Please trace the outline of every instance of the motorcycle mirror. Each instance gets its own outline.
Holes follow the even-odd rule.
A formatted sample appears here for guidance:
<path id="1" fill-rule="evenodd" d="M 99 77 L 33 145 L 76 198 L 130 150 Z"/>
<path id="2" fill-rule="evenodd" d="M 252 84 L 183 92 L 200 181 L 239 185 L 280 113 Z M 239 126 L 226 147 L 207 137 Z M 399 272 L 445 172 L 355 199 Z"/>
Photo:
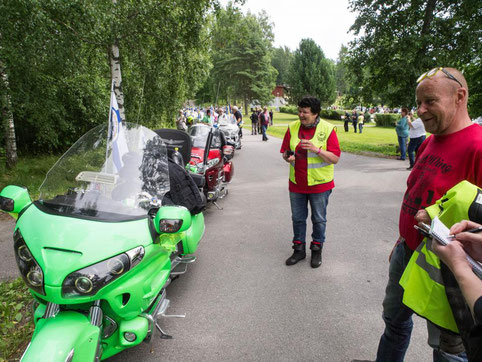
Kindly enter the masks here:
<path id="1" fill-rule="evenodd" d="M 176 233 L 185 231 L 191 227 L 192 222 L 192 218 L 190 213 L 188 209 L 184 207 L 180 206 L 163 206 L 158 210 L 154 219 L 154 223 L 156 230 L 159 234 L 164 233 Z"/>
<path id="2" fill-rule="evenodd" d="M 16 219 L 21 211 L 26 207 L 32 203 L 31 199 L 26 188 L 14 185 L 7 185 L 0 193 L 0 210 L 7 212 Z"/>
<path id="3" fill-rule="evenodd" d="M 211 128 L 207 137 L 205 148 L 204 156 L 203 160 L 203 164 L 206 165 L 208 160 L 209 153 L 211 148 L 213 137 L 213 129 Z"/>

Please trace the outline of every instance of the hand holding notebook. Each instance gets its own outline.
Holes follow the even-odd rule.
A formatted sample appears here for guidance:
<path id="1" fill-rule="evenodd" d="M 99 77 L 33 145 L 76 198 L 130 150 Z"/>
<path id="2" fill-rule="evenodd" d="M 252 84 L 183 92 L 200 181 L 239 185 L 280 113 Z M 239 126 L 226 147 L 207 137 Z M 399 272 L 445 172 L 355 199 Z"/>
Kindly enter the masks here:
<path id="1" fill-rule="evenodd" d="M 432 221 L 430 228 L 427 224 L 422 224 L 421 228 L 415 227 L 426 236 L 431 238 L 437 242 L 442 245 L 446 245 L 454 240 L 454 236 L 450 234 L 450 230 L 442 223 L 438 217 L 435 217 Z M 482 264 L 473 259 L 470 255 L 466 255 L 467 259 L 473 270 L 476 275 L 482 280 Z"/>

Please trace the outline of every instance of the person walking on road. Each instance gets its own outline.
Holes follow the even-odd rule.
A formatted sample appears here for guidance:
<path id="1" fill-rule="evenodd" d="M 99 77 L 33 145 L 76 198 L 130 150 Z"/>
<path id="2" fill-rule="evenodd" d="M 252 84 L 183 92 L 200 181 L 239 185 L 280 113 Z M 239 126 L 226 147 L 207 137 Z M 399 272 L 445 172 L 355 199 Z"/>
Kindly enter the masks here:
<path id="1" fill-rule="evenodd" d="M 397 134 L 400 151 L 400 156 L 397 160 L 405 160 L 406 158 L 406 149 L 407 139 L 409 135 L 409 130 L 407 114 L 408 114 L 408 109 L 403 107 L 401 113 L 402 117 L 396 124 L 396 132 Z"/>
<path id="2" fill-rule="evenodd" d="M 422 120 L 418 118 L 412 121 L 409 117 L 408 121 L 409 129 L 409 138 L 408 151 L 407 151 L 409 159 L 410 165 L 406 170 L 412 170 L 415 162 L 415 155 L 418 150 L 420 146 L 426 138 L 426 132 Z"/>
<path id="3" fill-rule="evenodd" d="M 467 109 L 468 87 L 465 79 L 461 72 L 455 69 L 439 67 L 419 76 L 416 92 L 417 112 L 423 123 L 427 132 L 433 133 L 420 147 L 413 169 L 407 181 L 407 188 L 402 203 L 399 221 L 399 229 L 400 235 L 391 253 L 387 285 L 383 305 L 383 319 L 385 323 L 385 329 L 380 339 L 377 354 L 377 361 L 403 361 L 408 347 L 413 326 L 412 318 L 413 312 L 403 304 L 403 290 L 399 282 L 413 252 L 422 241 L 422 237 L 413 226 L 422 221 L 430 224 L 430 217 L 425 209 L 443 196 L 445 192 L 464 179 L 480 187 L 482 187 L 482 127 L 471 122 Z M 443 330 L 428 322 L 429 343 L 433 350 L 434 361 L 465 361 L 466 357 L 460 336 Z"/>
<path id="4" fill-rule="evenodd" d="M 239 130 L 239 137 L 242 138 L 242 127 L 243 123 L 242 118 L 242 114 L 240 110 L 239 110 L 237 106 L 233 106 L 232 108 L 233 112 L 233 115 L 236 121 L 236 125 L 238 126 Z"/>
<path id="5" fill-rule="evenodd" d="M 320 119 L 319 115 L 321 108 L 319 99 L 312 97 L 305 97 L 298 103 L 298 111 L 299 121 L 292 122 L 286 131 L 280 151 L 284 160 L 290 164 L 289 187 L 289 192 L 292 216 L 293 236 L 292 240 L 294 252 L 286 261 L 286 265 L 294 265 L 306 257 L 305 245 L 308 210 L 308 201 L 311 208 L 311 218 L 313 225 L 312 241 L 310 247 L 312 252 L 311 259 L 311 267 L 316 268 L 322 264 L 322 249 L 325 241 L 326 215 L 328 200 L 334 186 L 334 166 L 339 160 L 341 152 L 335 128 L 332 124 Z"/>
<path id="6" fill-rule="evenodd" d="M 250 117 L 250 118 L 252 122 L 252 135 L 257 135 L 258 121 L 259 116 L 255 108 L 252 109 L 252 113 Z"/>
<path id="7" fill-rule="evenodd" d="M 268 137 L 267 137 L 266 133 L 270 120 L 268 111 L 267 107 L 265 107 L 263 108 L 263 112 L 261 112 L 259 116 L 259 120 L 261 124 L 262 136 L 262 140 L 264 141 L 268 141 Z"/>

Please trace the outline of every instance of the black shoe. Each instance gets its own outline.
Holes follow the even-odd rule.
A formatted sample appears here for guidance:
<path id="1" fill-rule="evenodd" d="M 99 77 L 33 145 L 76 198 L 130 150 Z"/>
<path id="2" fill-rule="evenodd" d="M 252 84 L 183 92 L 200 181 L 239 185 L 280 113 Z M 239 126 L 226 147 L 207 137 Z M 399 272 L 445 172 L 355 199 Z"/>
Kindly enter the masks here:
<path id="1" fill-rule="evenodd" d="M 413 168 L 413 166 L 411 166 L 406 169 L 407 170 L 412 170 Z"/>
<path id="2" fill-rule="evenodd" d="M 311 251 L 312 249 L 311 263 L 311 267 L 314 268 L 318 268 L 322 263 L 322 251 L 323 245 L 322 243 L 312 242 L 310 246 Z"/>
<path id="3" fill-rule="evenodd" d="M 306 258 L 305 244 L 304 243 L 300 244 L 295 244 L 294 242 L 293 247 L 294 251 L 292 255 L 286 260 L 286 265 L 291 266 L 289 265 L 293 265 Z"/>

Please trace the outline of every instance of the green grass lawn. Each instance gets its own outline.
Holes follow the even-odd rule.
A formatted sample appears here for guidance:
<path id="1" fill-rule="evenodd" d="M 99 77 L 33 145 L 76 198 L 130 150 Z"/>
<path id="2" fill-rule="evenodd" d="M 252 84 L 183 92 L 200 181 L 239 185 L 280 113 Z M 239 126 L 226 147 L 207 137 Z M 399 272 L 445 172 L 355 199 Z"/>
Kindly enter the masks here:
<path id="1" fill-rule="evenodd" d="M 395 129 L 389 128 L 365 126 L 362 134 L 352 132 L 353 128 L 350 122 L 350 127 L 349 132 L 345 132 L 343 126 L 344 122 L 340 121 L 326 120 L 336 126 L 337 134 L 342 151 L 360 154 L 371 154 L 381 156 L 396 156 L 396 146 L 398 142 Z M 298 120 L 298 116 L 284 113 L 275 112 L 273 116 L 274 120 L 274 125 L 268 129 L 268 134 L 276 137 L 283 138 L 289 123 L 293 121 Z M 372 123 L 369 125 L 375 125 Z"/>

